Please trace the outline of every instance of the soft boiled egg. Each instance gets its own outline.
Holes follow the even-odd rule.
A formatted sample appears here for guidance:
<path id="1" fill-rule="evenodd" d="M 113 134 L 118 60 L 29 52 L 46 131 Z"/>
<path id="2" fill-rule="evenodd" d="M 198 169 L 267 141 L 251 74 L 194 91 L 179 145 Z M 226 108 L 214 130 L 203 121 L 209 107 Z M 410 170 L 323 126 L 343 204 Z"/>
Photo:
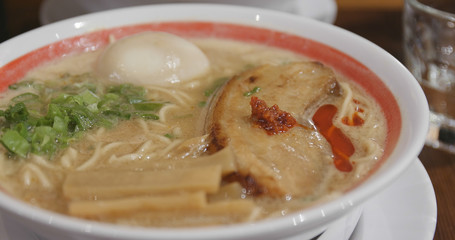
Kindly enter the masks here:
<path id="1" fill-rule="evenodd" d="M 145 86 L 150 85 L 168 85 L 182 83 L 190 81 L 196 77 L 204 75 L 209 69 L 209 60 L 201 50 L 194 44 L 187 40 L 175 35 L 163 32 L 145 32 L 126 37 L 114 42 L 104 50 L 99 57 L 96 68 L 97 74 L 100 75 L 102 80 L 114 83 L 132 83 Z"/>

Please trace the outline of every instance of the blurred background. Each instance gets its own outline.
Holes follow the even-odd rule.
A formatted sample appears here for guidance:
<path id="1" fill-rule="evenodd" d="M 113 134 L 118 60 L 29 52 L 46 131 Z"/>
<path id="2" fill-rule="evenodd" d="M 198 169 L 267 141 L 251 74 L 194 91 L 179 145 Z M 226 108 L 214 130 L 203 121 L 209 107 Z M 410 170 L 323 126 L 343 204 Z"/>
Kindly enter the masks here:
<path id="1" fill-rule="evenodd" d="M 357 33 L 363 33 L 367 29 L 363 29 L 366 24 L 363 22 L 356 24 L 357 16 L 349 17 L 355 12 L 356 16 L 361 8 L 363 14 L 368 17 L 369 24 L 373 29 L 383 25 L 383 21 L 393 21 L 400 18 L 403 0 L 336 0 L 338 8 L 338 17 L 335 24 L 346 27 L 350 30 Z M 40 26 L 39 15 L 40 6 L 43 0 L 0 0 L 0 42 L 24 32 Z M 383 30 L 389 32 L 391 37 L 401 33 L 401 26 L 393 25 L 389 25 L 390 29 L 378 29 L 377 34 L 384 34 Z M 387 11 L 390 16 L 384 19 L 382 14 L 375 14 L 375 13 Z M 371 36 L 370 40 L 375 38 L 377 36 Z"/>
<path id="2" fill-rule="evenodd" d="M 399 60 L 403 62 L 402 37 L 402 20 L 403 0 L 336 0 L 337 8 L 336 18 L 334 24 L 357 34 L 373 42 L 387 51 Z M 425 167 L 433 183 L 436 195 L 438 207 L 438 221 L 434 240 L 441 239 L 447 240 L 455 239 L 455 224 L 452 223 L 455 219 L 455 191 L 452 189 L 455 184 L 455 155 L 426 146 L 418 157 Z M 40 26 L 40 19 L 39 14 L 41 4 L 45 1 L 41 0 L 0 0 L 0 42 L 32 29 Z"/>

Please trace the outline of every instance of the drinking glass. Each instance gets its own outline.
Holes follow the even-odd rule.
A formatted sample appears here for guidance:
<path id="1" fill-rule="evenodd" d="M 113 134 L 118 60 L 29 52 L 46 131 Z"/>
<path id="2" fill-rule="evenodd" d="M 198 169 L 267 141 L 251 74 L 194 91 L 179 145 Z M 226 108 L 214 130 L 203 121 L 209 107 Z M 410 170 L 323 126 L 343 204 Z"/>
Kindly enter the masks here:
<path id="1" fill-rule="evenodd" d="M 431 112 L 430 117 L 430 130 L 427 139 L 427 144 L 436 148 L 440 148 L 455 153 L 455 0 L 405 0 L 403 13 L 404 47 L 404 60 L 405 64 L 419 82 L 428 100 Z"/>

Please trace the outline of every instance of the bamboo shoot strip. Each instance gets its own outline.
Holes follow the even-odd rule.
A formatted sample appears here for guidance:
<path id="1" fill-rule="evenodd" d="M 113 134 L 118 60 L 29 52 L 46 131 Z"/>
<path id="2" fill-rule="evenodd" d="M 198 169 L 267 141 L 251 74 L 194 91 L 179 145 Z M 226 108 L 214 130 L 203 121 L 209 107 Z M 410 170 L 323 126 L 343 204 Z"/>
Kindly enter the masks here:
<path id="1" fill-rule="evenodd" d="M 104 199 L 137 195 L 170 193 L 177 192 L 190 192 L 203 191 L 207 193 L 214 193 L 219 190 L 221 179 L 221 166 L 212 166 L 188 169 L 183 169 L 160 171 L 143 171 L 139 172 L 135 171 L 110 170 L 75 172 L 69 173 L 63 185 L 63 190 L 64 196 L 70 199 Z"/>
<path id="2" fill-rule="evenodd" d="M 109 200 L 83 201 L 74 201 L 69 203 L 69 208 L 68 210 L 70 215 L 84 217 L 93 217 L 105 215 L 109 215 L 112 216 L 145 211 L 160 211 L 191 209 L 193 210 L 203 208 L 206 204 L 206 194 L 203 192 L 196 192 L 194 193 L 186 193 L 155 196 L 143 196 Z"/>
<path id="3" fill-rule="evenodd" d="M 237 169 L 235 162 L 235 157 L 234 153 L 230 147 L 228 146 L 223 149 L 213 154 L 208 156 L 204 156 L 197 158 L 187 158 L 180 160 L 176 163 L 175 168 L 192 167 L 199 167 L 215 165 L 221 165 L 222 169 L 222 175 L 224 176 L 236 171 Z"/>
<path id="4" fill-rule="evenodd" d="M 159 170 L 178 169 L 193 168 L 200 167 L 217 165 L 221 165 L 222 171 L 222 176 L 225 176 L 229 174 L 237 171 L 236 160 L 235 155 L 230 146 L 228 146 L 223 149 L 211 155 L 194 158 L 189 157 L 170 161 L 167 159 L 153 161 L 141 163 L 136 163 L 132 166 L 137 169 L 143 169 L 148 171 L 152 170 L 155 171 Z"/>

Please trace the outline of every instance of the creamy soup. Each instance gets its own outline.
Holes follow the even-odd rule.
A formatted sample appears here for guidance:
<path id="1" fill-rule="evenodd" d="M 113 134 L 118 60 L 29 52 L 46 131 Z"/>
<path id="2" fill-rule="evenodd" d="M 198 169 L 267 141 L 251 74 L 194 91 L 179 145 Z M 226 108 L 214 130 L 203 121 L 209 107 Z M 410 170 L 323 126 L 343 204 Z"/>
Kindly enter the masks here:
<path id="1" fill-rule="evenodd" d="M 337 92 L 305 105 L 305 109 L 291 109 L 267 96 L 269 85 L 258 85 L 242 91 L 248 116 L 242 116 L 242 124 L 252 129 L 251 140 L 265 142 L 253 147 L 263 149 L 252 151 L 248 146 L 240 151 L 231 134 L 225 146 L 213 147 L 214 135 L 206 120 L 216 105 L 216 97 L 228 89 L 223 87 L 230 79 L 250 73 L 259 75 L 262 66 L 290 66 L 294 63 L 311 61 L 304 57 L 285 50 L 254 44 L 218 39 L 188 39 L 202 52 L 188 68 L 195 71 L 172 72 L 165 76 L 159 67 L 149 73 L 137 74 L 137 63 L 131 62 L 133 70 L 117 70 L 128 64 L 103 60 L 115 58 L 135 58 L 108 54 L 105 49 L 62 58 L 33 70 L 23 79 L 1 94 L 2 124 L 3 131 L 0 160 L 0 184 L 5 191 L 31 204 L 53 211 L 77 217 L 120 224 L 162 227 L 200 226 L 246 222 L 284 215 L 336 197 L 354 187 L 369 175 L 381 159 L 387 133 L 384 115 L 375 101 L 353 82 L 334 71 L 334 83 L 328 87 Z M 267 132 L 268 127 L 257 123 L 271 124 L 265 117 L 277 110 L 274 105 L 282 112 L 275 112 L 295 122 L 285 128 L 278 122 L 279 131 Z M 16 117 L 24 112 L 14 110 L 22 101 L 27 110 L 26 119 Z M 253 157 L 261 166 L 245 165 Z M 288 154 L 294 159 L 286 162 L 278 157 Z M 10 123 L 7 116 L 25 124 Z M 23 133 L 39 129 L 40 133 Z M 295 148 L 302 145 L 305 152 Z M 321 64 L 314 64 L 316 72 Z M 23 139 L 26 143 L 14 145 Z M 280 152 L 275 159 L 269 157 Z M 259 115 L 252 114 L 254 108 Z M 49 102 L 56 105 L 50 108 Z"/>

